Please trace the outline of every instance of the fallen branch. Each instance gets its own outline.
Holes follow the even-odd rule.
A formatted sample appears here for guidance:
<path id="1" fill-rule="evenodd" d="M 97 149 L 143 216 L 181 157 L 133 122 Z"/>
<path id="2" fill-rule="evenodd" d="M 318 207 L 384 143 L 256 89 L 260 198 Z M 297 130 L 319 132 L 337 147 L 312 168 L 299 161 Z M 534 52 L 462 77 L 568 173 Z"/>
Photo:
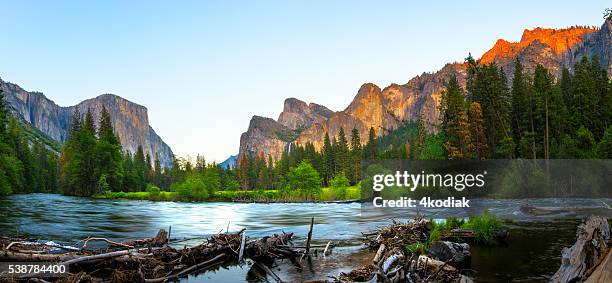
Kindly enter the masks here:
<path id="1" fill-rule="evenodd" d="M 56 254 L 37 254 L 16 252 L 12 252 L 7 250 L 2 250 L 4 251 L 0 251 L 0 261 L 22 261 L 26 262 L 39 261 L 55 261 L 55 262 L 68 260 L 77 257 L 76 253 Z"/>
<path id="2" fill-rule="evenodd" d="M 91 241 L 95 242 L 96 241 L 103 241 L 109 244 L 110 245 L 122 247 L 130 249 L 134 248 L 134 246 L 129 245 L 117 242 L 112 241 L 105 238 L 99 238 L 91 237 L 84 240 L 83 241 L 84 243 L 81 249 L 85 249 L 87 247 L 87 243 L 91 242 Z"/>
<path id="3" fill-rule="evenodd" d="M 269 268 L 266 265 L 256 261 L 255 264 L 265 272 L 274 278 L 274 279 L 277 283 L 281 283 L 283 282 L 281 278 L 277 275 Z"/>
<path id="4" fill-rule="evenodd" d="M 310 226 L 307 238 L 306 246 L 305 250 L 305 254 L 308 254 L 310 249 L 310 245 L 312 237 L 313 228 L 314 224 L 314 217 L 312 217 L 311 220 Z"/>
<path id="5" fill-rule="evenodd" d="M 66 265 L 67 266 L 73 264 L 90 261 L 93 260 L 110 258 L 119 256 L 128 255 L 135 252 L 133 252 L 128 250 L 121 250 L 123 251 L 118 251 L 107 253 L 95 255 L 88 256 L 84 256 L 65 261 L 61 262 L 62 265 Z"/>
<path id="6" fill-rule="evenodd" d="M 164 282 L 171 279 L 177 278 L 181 276 L 186 275 L 195 270 L 201 269 L 206 267 L 208 268 L 217 264 L 219 260 L 220 259 L 226 256 L 224 253 L 222 253 L 209 260 L 192 266 L 176 274 L 164 277 L 151 279 L 145 279 L 145 282 L 153 283 L 160 282 Z"/>

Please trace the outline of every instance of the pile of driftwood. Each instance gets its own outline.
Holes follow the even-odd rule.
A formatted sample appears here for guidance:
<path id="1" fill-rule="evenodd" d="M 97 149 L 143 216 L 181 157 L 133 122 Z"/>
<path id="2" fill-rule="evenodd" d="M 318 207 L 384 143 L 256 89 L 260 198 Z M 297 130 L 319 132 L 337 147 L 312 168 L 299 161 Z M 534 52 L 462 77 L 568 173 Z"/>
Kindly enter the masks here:
<path id="1" fill-rule="evenodd" d="M 612 282 L 612 243 L 610 227 L 607 219 L 597 216 L 591 216 L 583 220 L 584 221 L 578 226 L 577 233 L 577 241 L 571 248 L 565 248 L 562 252 L 562 263 L 559 269 L 551 278 L 551 282 Z"/>
<path id="2" fill-rule="evenodd" d="M 342 273 L 335 281 L 340 282 L 471 282 L 470 278 L 460 273 L 459 269 L 448 263 L 453 262 L 460 263 L 465 260 L 469 260 L 469 245 L 442 241 L 436 243 L 438 249 L 431 249 L 426 253 L 420 255 L 416 252 L 410 252 L 405 247 L 413 244 L 425 245 L 432 228 L 432 224 L 428 219 L 418 218 L 405 223 L 394 222 L 394 224 L 370 233 L 364 233 L 366 245 L 371 249 L 377 251 L 371 265 L 363 266 L 346 273 Z"/>
<path id="3" fill-rule="evenodd" d="M 58 263 L 69 267 L 70 275 L 63 278 L 43 278 L 35 275 L 26 277 L 29 282 L 48 282 L 44 280 L 58 280 L 55 282 L 164 282 L 177 280 L 192 273 L 205 271 L 226 263 L 239 262 L 248 257 L 259 270 L 263 270 L 264 277 L 269 276 L 278 282 L 282 281 L 270 268 L 276 259 L 288 259 L 300 269 L 302 257 L 311 254 L 312 221 L 306 245 L 301 247 L 294 246 L 291 242 L 293 234 L 288 233 L 255 239 L 249 239 L 246 235 L 244 229 L 235 233 L 222 233 L 214 235 L 200 245 L 178 249 L 169 246 L 168 233 L 162 229 L 155 238 L 151 238 L 125 242 L 117 242 L 102 238 L 89 238 L 81 241 L 80 246 L 63 246 L 51 242 L 45 243 L 33 242 L 26 239 L 0 239 L 0 261 L 21 262 L 41 261 Z M 0 282 L 5 281 L 11 282 L 26 280 L 26 278 L 9 278 L 0 276 Z M 104 242 L 103 246 L 91 244 L 94 242 Z"/>

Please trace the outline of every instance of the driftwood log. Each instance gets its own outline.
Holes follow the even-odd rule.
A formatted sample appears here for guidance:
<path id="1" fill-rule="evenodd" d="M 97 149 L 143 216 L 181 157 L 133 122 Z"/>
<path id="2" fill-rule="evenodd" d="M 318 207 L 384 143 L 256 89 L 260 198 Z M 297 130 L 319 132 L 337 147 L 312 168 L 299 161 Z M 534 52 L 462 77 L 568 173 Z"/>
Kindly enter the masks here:
<path id="1" fill-rule="evenodd" d="M 577 241 L 572 247 L 563 249 L 562 254 L 562 262 L 560 267 L 551 279 L 551 282 L 573 282 L 586 280 L 585 276 L 589 270 L 603 261 L 609 252 L 608 242 L 610 241 L 610 228 L 606 219 L 598 216 L 590 216 L 584 220 L 578 227 L 577 232 Z M 610 272 L 610 266 L 604 266 L 605 269 L 599 272 L 604 272 L 606 268 Z M 598 276 L 605 276 L 603 275 L 598 273 Z"/>
<path id="2" fill-rule="evenodd" d="M 592 273 L 590 274 L 585 282 L 587 283 L 610 282 L 612 282 L 612 253 L 609 247 L 607 256 L 602 260 L 600 264 L 596 266 Z"/>

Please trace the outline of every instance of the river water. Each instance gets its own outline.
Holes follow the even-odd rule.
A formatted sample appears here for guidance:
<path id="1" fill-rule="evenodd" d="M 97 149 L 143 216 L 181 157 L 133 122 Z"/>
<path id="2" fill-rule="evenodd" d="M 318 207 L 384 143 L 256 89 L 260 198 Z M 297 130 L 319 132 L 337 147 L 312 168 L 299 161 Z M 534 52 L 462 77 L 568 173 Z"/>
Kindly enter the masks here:
<path id="1" fill-rule="evenodd" d="M 361 233 L 390 223 L 392 218 L 404 221 L 416 215 L 416 210 L 403 211 L 399 216 L 356 203 L 283 203 L 261 204 L 231 203 L 196 203 L 102 200 L 47 194 L 30 194 L 26 195 L 14 195 L 0 198 L 0 236 L 28 235 L 41 239 L 65 243 L 72 243 L 90 236 L 103 237 L 116 240 L 134 239 L 154 236 L 159 229 L 172 227 L 172 238 L 185 238 L 204 237 L 226 230 L 235 231 L 245 228 L 248 237 L 258 237 L 284 232 L 294 232 L 299 243 L 306 236 L 311 217 L 315 217 L 314 244 L 324 244 L 331 241 L 338 245 L 331 256 L 316 258 L 309 269 L 299 273 L 292 266 L 281 263 L 279 274 L 285 280 L 303 280 L 327 277 L 371 260 L 370 252 L 362 249 L 359 241 Z M 418 211 L 429 218 L 463 217 L 481 213 L 485 209 L 503 219 L 513 219 L 509 225 L 510 235 L 507 245 L 491 247 L 472 247 L 472 267 L 476 281 L 545 280 L 559 267 L 561 249 L 573 243 L 577 224 L 584 214 L 599 214 L 612 219 L 612 210 L 603 207 L 612 204 L 612 199 L 528 199 L 524 200 L 472 200 L 472 209 L 431 209 Z M 213 281 L 257 281 L 249 262 L 242 266 L 235 265 L 183 279 L 188 282 Z M 523 204 L 547 207 L 593 207 L 584 213 L 569 213 L 546 216 L 536 216 L 525 214 L 519 210 Z"/>

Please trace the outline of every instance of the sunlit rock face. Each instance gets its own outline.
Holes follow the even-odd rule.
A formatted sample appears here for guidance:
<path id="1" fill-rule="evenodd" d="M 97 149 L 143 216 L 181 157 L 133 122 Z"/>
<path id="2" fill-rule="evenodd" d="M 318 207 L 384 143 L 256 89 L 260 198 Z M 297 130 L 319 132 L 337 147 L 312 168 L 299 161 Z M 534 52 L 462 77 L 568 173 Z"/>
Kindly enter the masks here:
<path id="1" fill-rule="evenodd" d="M 66 142 L 68 131 L 74 111 L 78 109 L 83 117 L 91 109 L 97 127 L 102 107 L 106 107 L 111 117 L 114 129 L 125 150 L 133 153 L 137 150 L 138 146 L 142 146 L 145 153 L 150 155 L 154 161 L 157 156 L 163 166 L 170 166 L 173 159 L 173 154 L 170 148 L 155 132 L 149 124 L 147 111 L 145 107 L 129 101 L 118 96 L 110 94 L 105 94 L 82 102 L 74 106 L 66 107 L 59 106 L 39 92 L 28 92 L 15 84 L 2 82 L 2 87 L 8 107 L 16 114 L 22 118 L 29 124 L 35 127 L 56 141 Z"/>
<path id="2" fill-rule="evenodd" d="M 296 130 L 305 128 L 315 123 L 322 122 L 330 117 L 335 113 L 324 106 L 313 103 L 307 104 L 304 102 L 295 98 L 287 98 L 284 103 L 284 107 L 277 121 L 281 124 L 291 129 Z"/>
<path id="3" fill-rule="evenodd" d="M 578 44 L 583 43 L 585 35 L 597 32 L 597 29 L 589 27 L 573 27 L 562 29 L 547 29 L 539 27 L 531 30 L 525 29 L 519 42 L 509 42 L 503 39 L 499 39 L 492 48 L 483 55 L 481 59 L 482 63 L 487 64 L 501 58 L 514 58 L 520 54 L 525 49 L 536 42 L 538 42 L 544 46 L 548 47 L 554 55 L 561 55 Z"/>
<path id="4" fill-rule="evenodd" d="M 439 106 L 445 86 L 451 76 L 456 76 L 461 86 L 465 88 L 467 72 L 466 65 L 462 63 L 449 63 L 435 73 L 424 73 L 411 79 L 406 84 L 393 84 L 382 89 L 374 84 L 368 83 L 362 85 L 346 109 L 337 112 L 325 111 L 328 115 L 319 115 L 313 114 L 312 104 L 308 105 L 302 101 L 292 98 L 286 100 L 283 111 L 278 118 L 278 124 L 284 127 L 285 131 L 293 131 L 295 139 L 280 139 L 273 132 L 278 130 L 279 126 L 271 127 L 258 127 L 259 134 L 254 130 L 252 120 L 248 131 L 241 136 L 240 153 L 247 151 L 254 154 L 271 155 L 276 161 L 289 147 L 289 143 L 304 144 L 311 141 L 318 150 L 322 147 L 325 133 L 336 136 L 342 126 L 348 139 L 353 128 L 359 130 L 362 143 L 366 143 L 370 127 L 374 128 L 377 135 L 396 128 L 405 121 L 414 121 L 421 117 L 430 131 L 436 131 L 440 120 Z M 510 84 L 516 58 L 520 60 L 526 72 L 532 73 L 538 64 L 544 65 L 556 78 L 560 76 L 563 68 L 573 69 L 574 64 L 584 56 L 591 57 L 596 56 L 612 75 L 612 21 L 606 21 L 601 28 L 583 27 L 573 27 L 562 29 L 551 29 L 537 28 L 530 30 L 525 30 L 520 42 L 511 42 L 501 39 L 477 61 L 482 64 L 494 63 L 503 70 Z M 272 124 L 275 120 L 269 119 L 268 123 Z M 252 119 L 263 119 L 259 116 Z"/>

